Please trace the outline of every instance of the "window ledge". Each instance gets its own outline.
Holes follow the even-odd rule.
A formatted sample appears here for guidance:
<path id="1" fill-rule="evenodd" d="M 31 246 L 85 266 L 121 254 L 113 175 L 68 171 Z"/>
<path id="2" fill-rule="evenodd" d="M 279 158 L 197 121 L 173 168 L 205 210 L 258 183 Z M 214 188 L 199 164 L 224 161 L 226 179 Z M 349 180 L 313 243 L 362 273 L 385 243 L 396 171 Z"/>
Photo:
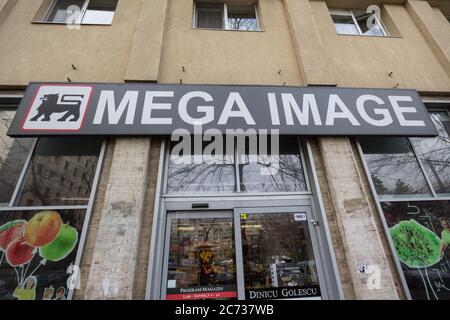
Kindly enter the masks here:
<path id="1" fill-rule="evenodd" d="M 90 23 L 70 24 L 63 22 L 55 22 L 37 21 L 31 21 L 32 24 L 37 24 L 56 25 L 61 25 L 68 26 L 66 25 L 77 26 L 111 26 L 112 24 L 113 23 L 107 24 L 103 24 L 99 23 L 93 24 L 95 23 Z"/>
<path id="2" fill-rule="evenodd" d="M 374 38 L 379 39 L 379 38 L 396 39 L 401 39 L 404 37 L 400 36 L 376 36 L 362 35 L 344 34 L 337 34 L 338 36 L 349 37 L 355 37 L 370 38 Z"/>
<path id="3" fill-rule="evenodd" d="M 256 33 L 263 32 L 266 30 L 242 30 L 228 29 L 210 28 L 201 28 L 193 27 L 190 29 L 197 30 L 215 31 L 220 31 L 237 32 L 241 32 Z"/>

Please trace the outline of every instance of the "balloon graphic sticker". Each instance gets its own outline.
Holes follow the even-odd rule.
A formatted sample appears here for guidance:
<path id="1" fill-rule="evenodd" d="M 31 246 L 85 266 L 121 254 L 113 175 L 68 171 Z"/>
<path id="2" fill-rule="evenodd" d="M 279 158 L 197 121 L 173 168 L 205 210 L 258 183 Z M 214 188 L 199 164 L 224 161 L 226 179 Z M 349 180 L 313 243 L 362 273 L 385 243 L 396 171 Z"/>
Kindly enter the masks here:
<path id="1" fill-rule="evenodd" d="M 22 238 L 24 234 L 26 225 L 28 223 L 24 220 L 15 220 L 7 223 L 1 226 L 0 227 L 0 251 L 6 252 L 8 245 L 13 241 L 19 238 Z"/>
<path id="2" fill-rule="evenodd" d="M 33 216 L 28 222 L 25 231 L 24 237 L 26 242 L 30 245 L 34 247 L 40 247 L 50 243 L 55 239 L 59 232 L 61 227 L 62 223 L 61 217 L 58 212 L 54 211 L 41 211 Z"/>
<path id="3" fill-rule="evenodd" d="M 39 248 L 39 253 L 41 257 L 50 261 L 56 262 L 61 260 L 68 256 L 72 252 L 76 245 L 78 241 L 78 231 L 73 227 L 67 224 L 63 224 L 61 227 L 59 232 L 55 239 L 50 243 Z"/>
<path id="4" fill-rule="evenodd" d="M 36 251 L 35 248 L 27 244 L 23 238 L 18 238 L 11 242 L 8 246 L 6 252 L 6 257 L 8 264 L 13 267 L 22 266 L 30 262 L 34 256 Z"/>

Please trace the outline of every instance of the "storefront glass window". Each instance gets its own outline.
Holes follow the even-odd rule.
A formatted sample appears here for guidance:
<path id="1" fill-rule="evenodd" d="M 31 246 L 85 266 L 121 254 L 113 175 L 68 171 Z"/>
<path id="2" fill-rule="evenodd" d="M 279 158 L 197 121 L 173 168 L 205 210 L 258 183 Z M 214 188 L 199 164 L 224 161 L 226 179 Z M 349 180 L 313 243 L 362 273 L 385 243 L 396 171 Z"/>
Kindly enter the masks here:
<path id="1" fill-rule="evenodd" d="M 371 175 L 374 185 L 379 196 L 388 196 L 392 197 L 399 196 L 431 196 L 431 191 L 428 186 L 424 175 L 414 154 L 411 146 L 407 138 L 399 138 L 369 137 L 360 139 L 361 146 L 363 150 L 365 159 Z"/>
<path id="2" fill-rule="evenodd" d="M 306 221 L 297 221 L 294 213 L 278 213 L 270 214 L 248 213 L 241 215 L 241 231 L 244 268 L 244 279 L 247 299 L 251 299 L 293 297 L 299 297 L 303 295 L 299 292 L 309 292 L 304 296 L 315 297 L 320 297 L 320 290 L 314 257 Z"/>
<path id="3" fill-rule="evenodd" d="M 436 193 L 442 196 L 450 196 L 450 117 L 448 113 L 444 112 L 431 112 L 430 115 L 439 133 L 439 136 L 432 138 L 412 138 L 411 140 L 419 157 L 423 164 L 426 172 L 431 181 L 433 187 Z"/>
<path id="4" fill-rule="evenodd" d="M 33 139 L 21 138 L 23 139 L 12 139 L 7 136 L 7 131 L 15 113 L 13 110 L 2 110 L 0 113 L 0 206 L 8 206 L 21 173 L 30 149 L 32 145 Z"/>
<path id="5" fill-rule="evenodd" d="M 275 155 L 270 149 L 271 142 L 268 138 L 269 149 L 264 152 L 270 156 L 249 155 L 248 139 L 245 149 L 240 150 L 232 147 L 229 155 L 225 154 L 212 159 L 192 152 L 188 155 L 178 154 L 172 142 L 168 160 L 167 193 L 184 193 L 201 192 L 205 193 L 256 192 L 300 192 L 307 191 L 306 179 L 297 137 L 284 137 L 279 137 L 279 149 Z M 208 144 L 204 143 L 202 151 L 208 149 Z M 223 152 L 228 149 L 224 140 Z M 239 190 L 236 189 L 236 180 L 239 180 Z M 237 176 L 235 161 L 239 163 Z M 194 150 L 193 143 L 190 150 Z M 196 157 L 200 157 L 196 163 Z"/>
<path id="6" fill-rule="evenodd" d="M 172 300 L 183 299 L 200 299 L 237 298 L 237 287 L 234 243 L 233 218 L 200 218 L 172 219 L 170 227 L 170 240 L 166 299 Z"/>
<path id="7" fill-rule="evenodd" d="M 307 190 L 306 181 L 296 137 L 283 137 L 280 141 L 279 155 L 273 160 L 271 164 L 266 163 L 264 159 L 258 158 L 258 162 L 249 162 L 249 155 L 244 156 L 244 161 L 240 162 L 239 166 L 241 181 L 241 192 L 295 192 Z M 271 174 L 263 174 L 263 170 L 268 168 L 271 167 Z"/>
<path id="8" fill-rule="evenodd" d="M 406 283 L 411 298 L 421 300 L 450 300 L 450 259 L 448 247 L 450 243 L 450 201 L 438 199 L 450 196 L 450 117 L 448 111 L 431 111 L 430 116 L 439 133 L 438 137 L 416 138 L 366 138 L 360 139 L 362 150 L 377 193 L 381 200 L 380 205 L 396 255 L 399 261 Z M 401 185 L 403 190 L 409 191 L 403 195 L 390 193 L 393 179 L 397 179 L 396 186 Z M 432 190 L 432 196 L 427 192 L 427 202 L 422 199 L 425 190 Z M 424 187 L 424 176 L 428 186 Z M 397 200 L 397 196 L 403 199 Z"/>
<path id="9" fill-rule="evenodd" d="M 39 140 L 28 167 L 20 194 L 18 205 L 23 206 L 79 205 L 86 205 L 89 199 L 99 155 L 102 141 L 98 139 L 90 138 L 79 139 L 47 138 L 43 138 Z"/>

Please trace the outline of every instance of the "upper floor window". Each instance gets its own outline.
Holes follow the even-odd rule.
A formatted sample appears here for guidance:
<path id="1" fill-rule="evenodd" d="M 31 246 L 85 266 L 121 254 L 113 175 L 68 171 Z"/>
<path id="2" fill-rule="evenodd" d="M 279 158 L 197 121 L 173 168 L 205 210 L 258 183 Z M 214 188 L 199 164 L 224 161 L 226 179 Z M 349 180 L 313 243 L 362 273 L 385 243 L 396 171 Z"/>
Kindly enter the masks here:
<path id="1" fill-rule="evenodd" d="M 368 13 L 363 10 L 350 10 L 334 9 L 330 9 L 331 16 L 336 29 L 337 33 L 343 35 L 356 35 L 379 36 L 388 36 L 388 35 L 382 23 L 377 15 L 373 13 Z"/>
<path id="2" fill-rule="evenodd" d="M 196 28 L 208 28 L 217 29 L 236 30 L 255 31 L 259 30 L 259 27 L 255 5 L 248 4 L 228 3 L 211 3 L 200 1 L 195 2 L 195 22 L 194 24 Z"/>
<path id="3" fill-rule="evenodd" d="M 118 0 L 54 0 L 51 4 L 43 18 L 43 22 L 60 23 L 69 23 L 94 24 L 107 25 L 111 24 L 113 19 Z"/>

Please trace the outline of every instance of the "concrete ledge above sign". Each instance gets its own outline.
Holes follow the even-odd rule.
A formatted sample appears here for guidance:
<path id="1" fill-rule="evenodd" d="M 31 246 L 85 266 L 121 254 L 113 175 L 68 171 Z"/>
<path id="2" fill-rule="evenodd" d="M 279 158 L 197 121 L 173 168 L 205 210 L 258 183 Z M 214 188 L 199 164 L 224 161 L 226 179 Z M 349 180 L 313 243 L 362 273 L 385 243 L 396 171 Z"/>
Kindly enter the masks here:
<path id="1" fill-rule="evenodd" d="M 236 130 L 264 130 L 282 135 L 347 136 L 381 135 L 386 136 L 436 136 L 437 132 L 417 91 L 401 89 L 367 89 L 323 87 L 250 86 L 199 85 L 134 84 L 66 83 L 30 83 L 8 132 L 11 137 L 30 136 L 79 135 L 124 136 L 169 135 L 178 129 L 192 133 L 212 129 L 225 133 L 236 134 Z"/>

